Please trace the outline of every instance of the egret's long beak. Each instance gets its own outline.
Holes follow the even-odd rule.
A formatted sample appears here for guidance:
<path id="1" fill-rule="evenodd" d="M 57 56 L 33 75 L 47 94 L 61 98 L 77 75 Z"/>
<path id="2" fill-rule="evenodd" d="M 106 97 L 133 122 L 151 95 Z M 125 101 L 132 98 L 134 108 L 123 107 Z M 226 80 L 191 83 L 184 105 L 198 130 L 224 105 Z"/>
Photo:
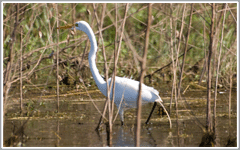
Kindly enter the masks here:
<path id="1" fill-rule="evenodd" d="M 57 29 L 67 29 L 75 27 L 75 24 L 68 24 L 64 26 L 57 27 Z"/>

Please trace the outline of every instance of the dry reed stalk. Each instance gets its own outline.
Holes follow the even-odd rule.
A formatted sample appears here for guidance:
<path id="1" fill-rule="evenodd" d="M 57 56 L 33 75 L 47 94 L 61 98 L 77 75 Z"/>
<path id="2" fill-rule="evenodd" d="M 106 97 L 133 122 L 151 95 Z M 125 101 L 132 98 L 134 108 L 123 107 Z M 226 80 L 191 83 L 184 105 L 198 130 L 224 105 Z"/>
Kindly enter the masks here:
<path id="1" fill-rule="evenodd" d="M 212 53 L 214 45 L 213 46 L 214 36 L 214 30 L 215 14 L 215 3 L 212 3 L 211 8 L 212 6 L 212 11 L 211 24 L 209 37 L 210 39 L 209 47 L 208 58 L 208 70 L 207 87 L 207 105 L 206 126 L 208 132 L 211 132 L 212 130 L 212 126 L 211 109 L 211 83 L 212 77 L 211 70 L 212 72 L 211 67 L 211 65 Z"/>
<path id="2" fill-rule="evenodd" d="M 216 110 L 217 92 L 218 78 L 220 66 L 221 61 L 220 61 L 222 50 L 223 39 L 224 33 L 224 28 L 225 22 L 226 10 L 227 6 L 225 3 L 225 10 L 223 16 L 222 29 L 221 34 L 221 38 L 219 52 L 217 65 L 216 76 L 215 86 L 214 101 L 214 108 L 213 112 L 214 110 L 213 120 L 214 122 L 213 123 L 214 133 L 216 133 L 216 116 L 217 118 Z"/>
<path id="3" fill-rule="evenodd" d="M 213 57 L 214 55 L 213 60 L 213 65 L 212 65 L 213 67 L 212 72 L 212 76 L 216 76 L 215 72 L 217 65 L 217 50 L 219 38 L 220 32 L 221 20 L 224 12 L 222 11 L 219 16 L 217 20 L 217 13 L 216 15 L 216 19 L 215 17 L 216 21 L 215 20 L 216 24 L 216 25 L 214 33 L 215 34 L 214 36 L 213 47 L 214 45 L 213 50 Z M 216 4 L 216 10 L 219 8 L 217 7 L 221 5 L 220 4 Z M 223 3 L 222 8 L 224 8 L 224 4 Z"/>
<path id="4" fill-rule="evenodd" d="M 185 2 L 183 9 L 183 11 L 181 23 L 181 27 L 180 31 L 179 36 L 177 47 L 177 51 L 176 56 L 177 54 L 176 59 L 176 65 L 178 65 L 178 57 L 180 49 L 181 44 L 182 34 L 184 26 L 185 12 L 186 8 L 186 4 Z"/>
<path id="5" fill-rule="evenodd" d="M 57 30 L 57 49 L 56 47 L 57 55 L 57 59 L 56 57 L 57 61 L 57 65 L 56 63 L 57 67 L 57 71 L 56 73 L 57 81 L 56 79 L 57 85 L 57 111 L 59 114 L 59 77 L 58 79 L 59 73 L 59 30 Z M 59 15 L 58 8 L 58 4 L 56 4 L 56 9 L 55 7 L 57 17 L 56 15 L 57 28 L 58 26 L 59 28 Z"/>
<path id="6" fill-rule="evenodd" d="M 102 52 L 104 60 L 105 75 L 107 86 L 107 94 L 106 101 L 103 113 L 103 115 L 105 115 L 107 104 L 108 106 L 108 123 L 107 127 L 108 135 L 107 133 L 108 141 L 108 146 L 112 147 L 112 119 L 113 114 L 111 112 L 112 108 L 111 110 L 110 93 L 110 88 L 108 82 L 108 71 L 109 67 L 107 65 L 106 55 L 104 43 L 103 36 L 101 31 L 105 15 L 106 7 L 106 3 L 104 3 L 103 6 L 102 10 L 102 14 L 101 21 L 99 21 L 98 16 L 96 10 L 95 4 L 93 4 L 94 12 L 97 22 L 99 31 L 100 38 L 102 42 Z M 101 117 L 100 121 L 102 119 Z"/>
<path id="7" fill-rule="evenodd" d="M 109 68 L 107 67 L 107 63 L 105 49 L 104 42 L 102 34 L 102 26 L 103 22 L 102 24 L 103 19 L 106 9 L 106 4 L 103 4 L 102 17 L 101 21 L 99 20 L 95 4 L 93 3 L 94 14 L 96 19 L 99 32 L 100 39 L 102 42 L 102 52 L 104 60 L 104 71 L 105 69 L 104 73 L 107 85 L 107 95 L 104 109 L 103 114 L 103 116 L 105 116 L 107 105 L 110 107 L 109 102 L 110 104 L 110 93 L 108 81 L 108 70 Z M 100 121 L 102 119 L 101 117 Z M 110 118 L 110 115 L 109 116 Z"/>
<path id="8" fill-rule="evenodd" d="M 144 51 L 141 63 L 141 72 L 139 84 L 139 91 L 137 103 L 137 116 L 136 125 L 137 123 L 136 129 L 135 146 L 138 147 L 140 146 L 140 139 L 141 123 L 141 108 L 142 104 L 141 101 L 142 85 L 144 77 L 144 75 L 146 71 L 146 60 L 148 48 L 149 43 L 149 39 L 150 29 L 152 17 L 152 5 L 153 4 L 149 3 L 148 8 L 148 21 L 146 33 L 145 40 L 145 44 Z"/>
<path id="9" fill-rule="evenodd" d="M 112 115 L 114 111 L 114 105 L 115 89 L 115 78 L 116 74 L 117 60 L 118 56 L 120 55 L 119 54 L 120 53 L 116 53 L 117 49 L 117 43 L 118 39 L 117 41 L 118 33 L 117 35 L 118 31 L 117 18 L 118 12 L 117 14 L 118 10 L 117 7 L 117 3 L 115 3 L 115 30 L 116 28 L 115 32 L 115 36 L 114 49 L 114 69 L 112 78 L 113 80 L 113 88 L 112 93 L 113 91 L 112 96 L 112 105 L 111 103 L 112 107 Z M 117 56 L 116 54 L 117 54 L 118 54 Z"/>
<path id="10" fill-rule="evenodd" d="M 117 62 L 119 54 L 119 52 L 117 52 L 117 37 L 118 33 L 117 35 L 118 30 L 117 25 L 117 13 L 118 15 L 117 11 L 118 11 L 117 3 L 115 3 L 115 30 L 116 28 L 115 35 L 114 50 L 114 66 L 112 78 L 110 85 L 110 89 L 112 89 L 112 97 L 111 110 L 111 114 L 113 115 L 114 109 L 114 105 L 115 89 L 115 80 L 116 72 Z M 112 124 L 113 124 L 115 120 L 117 115 L 116 115 L 114 120 L 112 117 L 113 121 L 112 119 Z M 121 45 L 121 40 L 119 44 Z M 111 13 L 106 13 L 109 14 Z M 113 83 L 113 87 L 112 85 Z M 120 49 L 119 50 L 120 52 Z M 109 65 L 110 67 L 110 64 Z"/>
<path id="11" fill-rule="evenodd" d="M 77 6 L 73 6 L 76 4 L 73 3 L 71 4 L 72 8 L 72 24 L 76 23 L 75 22 L 75 13 L 76 15 L 75 7 Z"/>
<path id="12" fill-rule="evenodd" d="M 21 39 L 20 52 L 20 112 L 22 115 L 23 109 L 23 105 L 22 104 L 23 98 L 22 85 L 23 87 L 22 80 L 22 67 L 23 63 L 22 56 L 22 51 L 23 53 L 22 49 L 23 39 L 22 41 L 23 28 L 24 27 L 20 26 L 21 35 Z"/>
<path id="13" fill-rule="evenodd" d="M 179 147 L 179 128 L 178 111 L 178 102 L 177 97 L 178 99 L 177 95 L 176 82 L 177 77 L 176 73 L 177 69 L 177 62 L 178 61 L 174 62 L 174 54 L 173 39 L 174 35 L 173 37 L 173 11 L 172 2 L 170 5 L 170 33 L 171 31 L 170 38 L 170 42 L 171 56 L 173 67 L 172 69 L 173 73 L 172 91 L 171 93 L 170 108 L 172 104 L 173 95 L 175 97 L 174 100 L 175 98 L 175 103 L 176 115 L 177 131 L 177 140 L 178 138 L 177 142 Z"/>
<path id="14" fill-rule="evenodd" d="M 206 52 L 207 54 L 205 46 L 206 45 L 205 42 L 205 35 L 206 31 L 205 33 L 206 28 L 205 21 L 203 21 L 203 41 L 204 53 L 204 57 L 205 59 L 202 71 L 200 77 L 198 84 L 200 85 L 204 76 L 205 72 L 206 72 L 207 62 L 207 57 Z"/>
<path id="15" fill-rule="evenodd" d="M 117 65 L 119 55 L 121 48 L 121 43 L 123 35 L 123 33 L 124 29 L 127 16 L 128 6 L 129 5 L 128 2 L 125 6 L 125 12 L 124 17 L 121 28 L 122 28 L 122 31 L 120 35 L 118 48 L 116 57 L 114 56 L 115 57 L 114 66 L 115 69 L 117 66 L 115 66 L 115 64 Z M 104 115 L 105 115 L 107 106 L 106 102 L 104 107 L 103 114 Z M 97 129 L 99 128 L 102 121 L 102 118 L 100 118 L 98 125 L 96 129 Z M 113 80 L 111 80 L 110 86 L 110 90 L 112 88 Z M 113 73 L 112 79 L 114 79 L 116 75 L 116 73 Z M 118 111 L 117 113 L 113 122 L 115 121 L 117 114 L 118 116 Z M 112 106 L 113 108 L 113 105 Z"/>
<path id="16" fill-rule="evenodd" d="M 110 89 L 112 89 L 112 83 L 113 85 L 113 93 L 112 106 L 113 108 L 114 107 L 114 102 L 115 86 L 115 80 L 116 72 L 117 64 L 121 48 L 121 44 L 123 36 L 124 28 L 125 28 L 125 24 L 127 16 L 128 9 L 129 5 L 129 3 L 128 2 L 125 6 L 125 9 L 123 21 L 122 23 L 120 36 L 119 41 L 118 48 L 117 45 L 115 45 L 117 49 L 116 49 L 117 51 L 115 55 L 114 56 L 114 72 L 112 76 L 113 81 L 112 79 L 110 86 Z M 117 43 L 117 13 L 116 13 L 115 17 L 116 21 L 116 25 L 115 29 L 116 27 L 115 43 Z M 113 113 L 113 109 L 112 107 L 112 113 Z M 117 113 L 116 116 L 118 115 Z M 117 12 L 117 8 L 116 11 Z"/>
<path id="17" fill-rule="evenodd" d="M 231 124 L 231 120 L 230 122 L 231 116 L 231 100 L 232 86 L 232 59 L 230 56 L 230 70 L 229 81 L 230 79 L 229 84 L 230 84 L 229 91 L 229 105 L 228 109 L 229 123 L 229 127 Z"/>
<path id="18" fill-rule="evenodd" d="M 182 17 L 181 23 L 182 22 L 180 31 L 179 36 L 177 48 L 177 54 L 176 58 L 173 62 L 173 58 L 172 56 L 172 60 L 174 71 L 174 79 L 173 83 L 174 81 L 173 85 L 176 86 L 175 83 L 176 85 L 176 68 L 178 64 L 178 58 L 180 47 L 182 34 L 184 25 L 184 19 L 186 7 L 186 2 L 184 5 Z M 171 114 L 172 106 L 172 97 L 173 97 L 171 94 L 170 107 L 169 114 Z M 173 52 L 172 50 L 172 55 L 174 55 Z M 176 61 L 175 66 L 174 63 L 175 61 Z M 172 90 L 172 95 L 173 93 L 173 88 Z M 176 105 L 177 107 L 177 104 Z"/>
<path id="19" fill-rule="evenodd" d="M 103 49 L 104 62 L 105 68 L 105 74 L 107 85 L 107 93 L 108 95 L 106 99 L 108 102 L 108 122 L 109 126 L 106 126 L 110 129 L 108 130 L 107 130 L 109 134 L 108 135 L 108 146 L 112 147 L 112 130 L 113 122 L 112 124 L 113 118 L 112 120 L 113 116 L 113 112 L 111 111 L 113 106 L 111 104 L 110 97 L 111 87 L 109 87 L 108 80 L 108 74 L 109 66 L 108 68 L 107 63 L 105 49 L 102 33 L 103 32 L 100 32 L 100 36 L 102 41 Z M 106 3 L 104 3 L 103 6 L 102 11 L 102 15 L 100 23 L 100 28 L 98 29 L 102 29 L 105 15 L 106 9 Z M 97 15 L 95 15 L 96 17 L 97 19 Z"/>
<path id="20" fill-rule="evenodd" d="M 175 102 L 176 100 L 176 64 L 174 60 L 174 53 L 173 46 L 173 42 L 172 37 L 173 39 L 173 26 L 172 28 L 173 23 L 172 8 L 172 4 L 170 4 L 170 19 L 169 17 L 170 21 L 170 47 L 171 53 L 172 65 L 173 69 L 172 67 L 173 74 L 172 89 L 171 93 L 170 106 L 170 112 L 172 108 L 171 104 L 172 105 L 173 96 L 175 95 Z M 176 113 L 177 115 L 177 110 Z"/>
<path id="21" fill-rule="evenodd" d="M 188 44 L 190 33 L 192 20 L 193 10 L 193 2 L 191 5 L 191 9 L 189 19 L 189 23 L 188 28 L 187 37 L 185 45 L 184 54 L 182 62 L 181 71 L 179 79 L 178 90 L 178 94 L 177 92 L 178 97 L 180 96 L 181 86 L 183 74 L 184 69 L 185 61 L 187 50 Z"/>
<path id="22" fill-rule="evenodd" d="M 115 21 L 116 34 L 115 37 L 115 48 L 117 52 L 113 52 L 115 53 L 114 56 L 114 70 L 116 70 L 117 66 L 117 64 L 121 48 L 122 37 L 123 39 L 124 37 L 124 30 L 126 19 L 123 20 L 122 27 L 120 28 L 122 28 L 121 32 L 118 30 L 116 29 L 118 29 L 117 24 L 117 15 L 118 17 L 117 8 L 119 7 L 114 7 L 116 8 Z M 112 102 L 112 106 L 114 105 L 114 97 L 115 89 L 114 91 L 115 87 L 114 88 L 115 84 L 115 81 L 116 71 L 113 71 L 112 79 L 114 80 L 111 80 L 110 86 L 111 88 L 113 83 L 113 89 Z M 117 32 L 119 32 L 120 36 L 119 44 L 117 47 Z M 124 17 L 125 19 L 127 14 L 128 8 L 128 4 L 124 6 L 126 7 L 125 9 L 125 13 Z M 111 21 L 112 19 L 112 22 L 114 22 L 113 19 L 114 20 L 111 14 L 109 13 L 106 14 L 110 17 Z M 118 114 L 119 110 L 118 110 L 113 121 L 113 123 L 114 123 Z M 113 112 L 113 108 L 115 107 L 112 107 L 112 112 Z M 123 94 L 122 96 L 124 96 Z"/>
<path id="23" fill-rule="evenodd" d="M 6 70 L 4 75 L 2 76 L 4 77 L 3 82 L 3 100 L 3 115 L 4 117 L 7 109 L 7 100 L 9 91 L 11 87 L 12 81 L 11 82 L 12 77 L 11 76 L 12 68 L 14 57 L 14 45 L 16 38 L 16 31 L 19 24 L 19 10 L 17 4 L 15 4 L 16 8 L 16 14 L 15 19 L 14 28 L 12 32 L 11 37 L 12 40 L 8 46 L 10 50 L 9 51 L 9 58 L 6 66 Z M 4 118 L 3 120 L 3 125 L 4 123 Z"/>

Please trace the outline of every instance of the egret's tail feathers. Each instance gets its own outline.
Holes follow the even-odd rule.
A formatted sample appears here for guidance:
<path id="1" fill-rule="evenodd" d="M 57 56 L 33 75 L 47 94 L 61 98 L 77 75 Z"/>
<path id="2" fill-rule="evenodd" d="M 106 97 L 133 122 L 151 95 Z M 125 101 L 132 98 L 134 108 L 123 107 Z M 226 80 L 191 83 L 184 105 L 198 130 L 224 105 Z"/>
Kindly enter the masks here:
<path id="1" fill-rule="evenodd" d="M 159 99 L 156 99 L 155 102 L 163 102 L 161 98 L 159 96 Z"/>
<path id="2" fill-rule="evenodd" d="M 155 100 L 156 102 L 161 101 L 159 102 L 163 102 L 161 98 L 158 94 L 156 94 L 158 98 L 158 99 Z"/>

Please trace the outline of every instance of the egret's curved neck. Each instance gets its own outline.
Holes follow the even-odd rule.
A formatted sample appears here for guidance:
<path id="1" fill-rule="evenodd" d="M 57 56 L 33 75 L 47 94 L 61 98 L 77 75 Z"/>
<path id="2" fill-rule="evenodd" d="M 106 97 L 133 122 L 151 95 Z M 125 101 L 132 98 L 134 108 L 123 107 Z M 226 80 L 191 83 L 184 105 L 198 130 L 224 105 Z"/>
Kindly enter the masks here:
<path id="1" fill-rule="evenodd" d="M 92 74 L 92 75 L 98 87 L 102 93 L 105 93 L 105 91 L 101 91 L 105 89 L 104 84 L 106 84 L 106 83 L 99 73 L 99 72 L 96 65 L 95 60 L 96 60 L 97 44 L 95 36 L 93 32 L 93 31 L 89 25 L 85 30 L 84 32 L 88 35 L 91 45 L 90 51 L 88 57 L 90 67 Z"/>

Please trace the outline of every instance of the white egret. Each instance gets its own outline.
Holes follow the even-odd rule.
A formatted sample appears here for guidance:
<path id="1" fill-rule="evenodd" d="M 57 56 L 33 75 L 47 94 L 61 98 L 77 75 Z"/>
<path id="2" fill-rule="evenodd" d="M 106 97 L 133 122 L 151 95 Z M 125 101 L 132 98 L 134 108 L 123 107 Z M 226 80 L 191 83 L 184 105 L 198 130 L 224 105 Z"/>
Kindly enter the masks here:
<path id="1" fill-rule="evenodd" d="M 139 82 L 139 81 L 132 80 L 127 78 L 119 77 L 116 76 L 115 81 L 115 93 L 114 102 L 119 109 L 119 113 L 122 124 L 123 124 L 124 120 L 124 110 L 128 108 L 135 108 L 137 104 L 136 104 L 138 96 Z M 80 21 L 78 22 L 77 22 L 73 25 L 69 25 L 61 27 L 58 27 L 58 29 L 63 29 L 70 28 L 82 31 L 86 33 L 90 41 L 91 45 L 90 51 L 88 57 L 91 72 L 97 86 L 102 93 L 103 95 L 107 96 L 107 84 L 105 80 L 100 75 L 95 63 L 97 48 L 97 42 L 93 31 L 88 23 L 84 21 Z M 156 104 L 156 102 L 159 102 L 161 106 L 162 105 L 168 116 L 169 118 L 169 116 L 166 110 L 162 104 L 162 100 L 159 95 L 159 92 L 153 88 L 145 85 L 146 84 L 142 84 L 142 102 L 145 103 L 150 102 L 154 102 L 154 108 Z M 108 83 L 110 83 L 112 78 L 108 78 Z M 110 98 L 112 98 L 112 91 L 111 89 Z M 121 104 L 121 102 L 123 96 L 123 100 Z M 171 125 L 171 119 L 170 121 L 169 119 L 170 123 Z"/>

